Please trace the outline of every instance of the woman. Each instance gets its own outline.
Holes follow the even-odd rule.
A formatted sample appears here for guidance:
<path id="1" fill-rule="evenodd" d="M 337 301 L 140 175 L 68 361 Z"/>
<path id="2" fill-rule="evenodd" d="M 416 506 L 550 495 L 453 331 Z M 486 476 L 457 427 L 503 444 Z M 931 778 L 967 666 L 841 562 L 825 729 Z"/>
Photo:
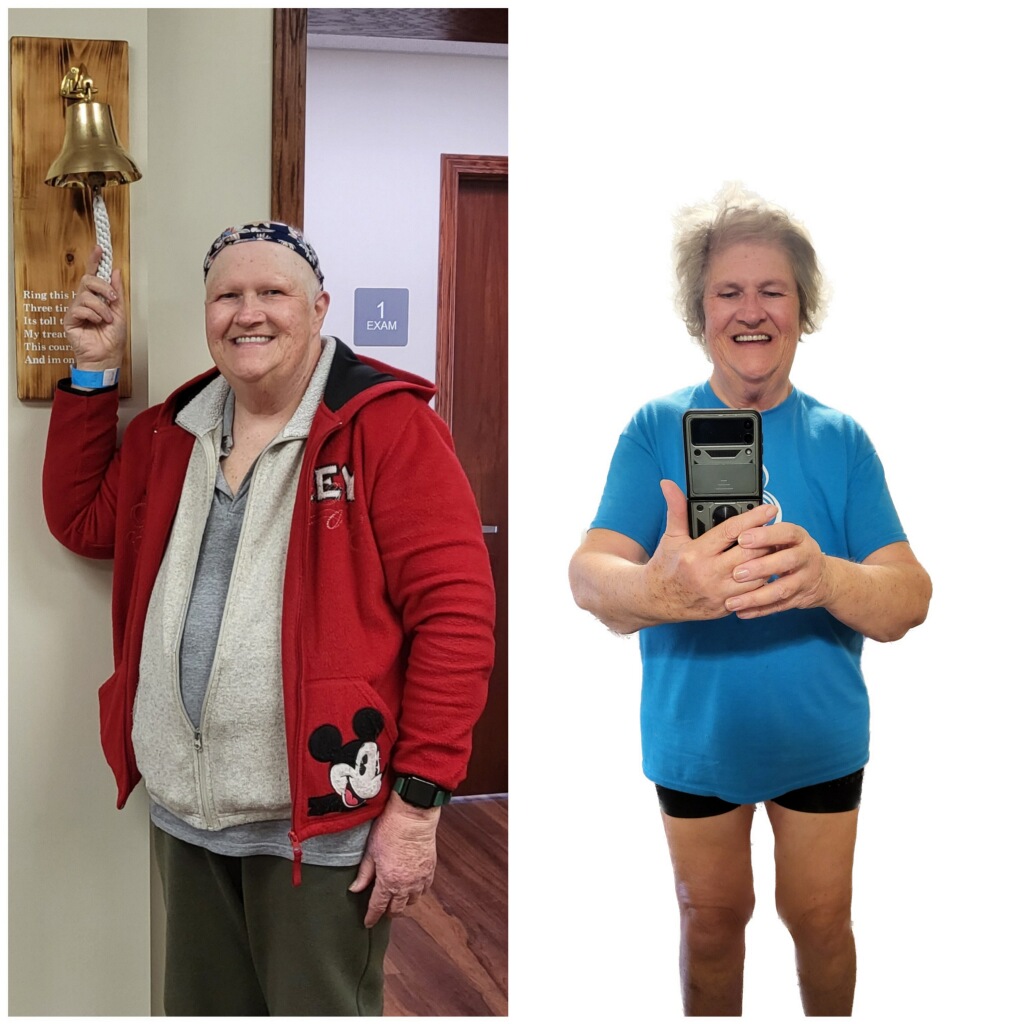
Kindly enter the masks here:
<path id="1" fill-rule="evenodd" d="M 695 1015 L 741 1014 L 745 927 L 754 907 L 749 835 L 755 805 L 763 801 L 775 835 L 777 909 L 793 936 L 803 1005 L 806 1015 L 850 1015 L 855 981 L 855 951 L 850 919 L 853 854 L 863 769 L 868 757 L 868 702 L 859 662 L 864 637 L 893 641 L 924 620 L 931 594 L 931 582 L 908 545 L 887 489 L 881 465 L 865 433 L 853 420 L 792 387 L 790 373 L 800 336 L 815 330 L 822 311 L 822 283 L 813 246 L 790 216 L 754 196 L 733 191 L 682 213 L 676 246 L 679 305 L 689 331 L 701 344 L 713 367 L 709 381 L 653 401 L 639 410 L 619 439 L 597 516 L 569 568 L 575 601 L 618 633 L 640 632 L 644 676 L 641 708 L 644 772 L 656 785 L 676 881 L 681 920 L 680 968 L 685 1012 Z M 681 417 L 688 408 L 755 408 L 762 416 L 767 503 L 726 520 L 695 540 L 688 533 Z"/>

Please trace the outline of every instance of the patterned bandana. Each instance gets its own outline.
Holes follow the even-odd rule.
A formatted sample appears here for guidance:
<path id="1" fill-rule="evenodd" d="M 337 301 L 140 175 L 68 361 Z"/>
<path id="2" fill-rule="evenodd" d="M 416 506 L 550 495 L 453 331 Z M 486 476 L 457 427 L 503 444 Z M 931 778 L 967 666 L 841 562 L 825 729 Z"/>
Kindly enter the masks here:
<path id="1" fill-rule="evenodd" d="M 316 252 L 297 229 L 283 223 L 266 221 L 268 222 L 256 222 L 226 229 L 215 239 L 206 256 L 203 265 L 205 282 L 212 262 L 225 247 L 236 243 L 254 241 L 266 241 L 279 243 L 288 247 L 307 262 L 314 272 L 322 288 L 324 279 Z"/>

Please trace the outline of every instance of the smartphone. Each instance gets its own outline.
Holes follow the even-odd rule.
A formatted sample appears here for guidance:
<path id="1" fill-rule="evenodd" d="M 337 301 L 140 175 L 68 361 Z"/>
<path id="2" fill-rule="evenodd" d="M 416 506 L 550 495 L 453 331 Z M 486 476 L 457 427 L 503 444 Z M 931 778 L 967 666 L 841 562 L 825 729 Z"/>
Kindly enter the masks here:
<path id="1" fill-rule="evenodd" d="M 757 410 L 715 409 L 692 409 L 683 415 L 686 484 L 691 537 L 696 538 L 731 517 L 763 504 L 763 454 L 761 417 Z"/>

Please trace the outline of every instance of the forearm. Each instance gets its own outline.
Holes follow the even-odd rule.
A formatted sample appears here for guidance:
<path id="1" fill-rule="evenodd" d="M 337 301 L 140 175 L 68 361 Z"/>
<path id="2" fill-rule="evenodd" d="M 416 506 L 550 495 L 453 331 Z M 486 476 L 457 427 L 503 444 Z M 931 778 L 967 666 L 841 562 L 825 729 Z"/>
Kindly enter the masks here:
<path id="1" fill-rule="evenodd" d="M 667 620 L 659 619 L 652 605 L 644 564 L 634 562 L 616 555 L 595 551 L 578 551 L 571 560 L 569 572 L 571 590 L 578 606 L 591 613 L 613 632 L 626 635 Z"/>
<path id="2" fill-rule="evenodd" d="M 932 590 L 930 578 L 925 570 L 915 562 L 879 565 L 852 562 L 826 555 L 826 568 L 828 580 L 828 596 L 823 605 L 833 616 L 851 628 L 879 642 L 897 641 L 912 628 L 922 623 L 926 617 Z"/>
<path id="3" fill-rule="evenodd" d="M 466 775 L 472 744 L 473 730 L 485 707 L 494 657 L 493 630 L 483 617 L 472 614 L 472 602 L 468 600 L 466 613 L 461 616 L 437 616 L 413 633 L 405 679 L 398 739 L 392 754 L 392 765 L 398 773 L 422 776 L 448 790 L 455 789 Z M 478 604 L 486 598 L 481 594 Z"/>
<path id="4" fill-rule="evenodd" d="M 397 530 L 387 539 L 396 541 L 394 548 L 381 539 L 391 601 L 401 613 L 407 651 L 398 738 L 392 754 L 392 765 L 399 773 L 419 775 L 452 790 L 465 778 L 471 750 L 473 729 L 484 709 L 495 658 L 495 592 L 475 506 L 441 500 L 440 507 L 447 510 L 447 521 L 421 519 L 425 536 L 415 543 L 399 544 Z M 459 509 L 463 509 L 465 524 L 459 527 Z"/>

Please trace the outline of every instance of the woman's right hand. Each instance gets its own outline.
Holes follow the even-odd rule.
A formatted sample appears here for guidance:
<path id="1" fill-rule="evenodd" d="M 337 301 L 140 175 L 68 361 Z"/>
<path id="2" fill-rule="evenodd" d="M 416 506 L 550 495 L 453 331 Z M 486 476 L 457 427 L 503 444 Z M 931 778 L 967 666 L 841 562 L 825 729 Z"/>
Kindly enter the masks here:
<path id="1" fill-rule="evenodd" d="M 576 603 L 617 633 L 628 634 L 645 627 L 666 623 L 721 618 L 731 614 L 724 602 L 762 586 L 764 581 L 737 582 L 732 575 L 738 565 L 756 556 L 735 543 L 742 530 L 763 526 L 779 512 L 776 507 L 763 505 L 726 520 L 695 540 L 690 538 L 686 498 L 676 484 L 666 479 L 662 483 L 667 519 L 666 530 L 649 560 L 644 548 L 633 539 L 608 529 L 591 529 L 570 562 L 570 583 Z M 758 550 L 757 557 L 770 553 Z"/>
<path id="2" fill-rule="evenodd" d="M 732 578 L 736 566 L 746 561 L 744 549 L 736 546 L 737 539 L 744 530 L 763 526 L 779 513 L 775 505 L 763 505 L 725 520 L 696 540 L 690 537 L 686 497 L 674 482 L 663 479 L 661 486 L 666 502 L 667 520 L 666 529 L 654 553 L 644 567 L 648 596 L 661 621 L 682 621 L 721 618 L 730 613 L 725 604 L 726 600 L 762 586 L 763 579 L 741 584 Z"/>
<path id="3" fill-rule="evenodd" d="M 74 352 L 76 368 L 94 371 L 120 367 L 127 342 L 127 325 L 120 270 L 114 270 L 110 284 L 96 276 L 102 254 L 100 247 L 96 245 L 89 259 L 86 272 L 64 317 L 65 335 Z"/>

